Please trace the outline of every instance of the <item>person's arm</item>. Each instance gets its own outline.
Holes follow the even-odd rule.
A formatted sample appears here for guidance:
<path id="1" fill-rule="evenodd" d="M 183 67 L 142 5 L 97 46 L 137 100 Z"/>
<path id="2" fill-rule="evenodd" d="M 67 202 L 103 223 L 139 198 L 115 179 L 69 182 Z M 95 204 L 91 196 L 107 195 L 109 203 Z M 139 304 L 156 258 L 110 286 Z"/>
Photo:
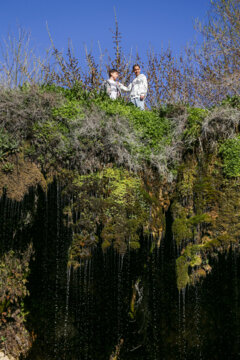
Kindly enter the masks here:
<path id="1" fill-rule="evenodd" d="M 124 86 L 123 84 L 119 83 L 120 90 L 122 90 L 126 92 L 130 92 L 132 88 L 132 83 L 129 84 L 129 86 Z"/>

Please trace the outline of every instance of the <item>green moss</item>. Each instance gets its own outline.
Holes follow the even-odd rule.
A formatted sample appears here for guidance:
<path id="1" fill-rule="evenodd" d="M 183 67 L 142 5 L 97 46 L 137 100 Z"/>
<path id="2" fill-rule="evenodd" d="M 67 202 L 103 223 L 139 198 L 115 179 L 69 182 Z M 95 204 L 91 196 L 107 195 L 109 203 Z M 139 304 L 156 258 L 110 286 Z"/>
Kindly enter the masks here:
<path id="1" fill-rule="evenodd" d="M 173 217 L 174 215 L 173 230 L 174 236 L 179 245 L 183 245 L 183 240 L 185 240 L 182 250 L 180 260 L 177 259 L 177 276 L 178 288 L 180 289 L 188 284 L 194 284 L 204 277 L 212 270 L 207 261 L 208 257 L 216 257 L 219 253 L 227 251 L 233 245 L 238 244 L 239 234 L 239 211 L 240 207 L 239 196 L 239 179 L 225 179 L 221 171 L 214 171 L 216 166 L 216 155 L 208 156 L 204 155 L 198 161 L 196 174 L 194 176 L 190 195 L 186 196 L 186 192 L 178 192 L 173 205 Z M 177 188 L 181 189 L 183 179 L 184 177 L 180 175 L 179 180 L 180 184 L 177 184 Z M 190 229 L 192 232 L 192 238 L 186 238 Z M 194 241 L 194 244 L 190 243 Z"/>
<path id="2" fill-rule="evenodd" d="M 96 241 L 94 240 L 98 230 L 101 229 L 102 249 L 105 250 L 111 246 L 121 253 L 125 253 L 128 248 L 135 250 L 140 247 L 139 240 L 139 236 L 144 226 L 147 227 L 149 215 L 149 200 L 145 195 L 142 182 L 138 176 L 123 169 L 113 168 L 109 167 L 100 172 L 93 173 L 88 175 L 76 176 L 68 184 L 67 192 L 72 191 L 75 199 L 71 209 L 72 214 L 69 217 L 74 218 L 73 213 L 77 211 L 80 215 L 80 221 L 72 223 L 74 234 L 73 244 L 69 254 L 70 261 L 77 261 L 82 258 L 87 257 L 91 255 L 91 250 L 95 247 Z M 69 214 L 69 207 L 67 207 L 64 213 Z"/>
<path id="3" fill-rule="evenodd" d="M 175 218 L 172 225 L 172 230 L 174 238 L 178 246 L 181 246 L 184 241 L 190 241 L 192 240 L 194 236 L 194 232 L 196 232 L 197 226 L 200 224 L 204 224 L 204 223 L 208 224 L 212 222 L 212 218 L 210 217 L 208 213 L 198 214 L 199 215 L 194 215 L 190 217 L 189 216 L 187 209 L 186 209 L 179 204 L 175 202 L 174 207 L 172 210 L 173 213 Z"/>
<path id="4" fill-rule="evenodd" d="M 214 239 L 212 240 L 211 240 L 205 243 L 202 247 L 204 250 L 210 251 L 214 249 L 218 249 L 221 245 L 221 243 L 218 239 Z"/>
<path id="5" fill-rule="evenodd" d="M 176 260 L 176 264 L 177 282 L 177 286 L 179 291 L 185 288 L 187 285 L 189 281 L 188 269 L 189 265 L 187 262 L 185 257 L 183 255 Z"/>
<path id="6" fill-rule="evenodd" d="M 195 255 L 191 260 L 189 264 L 191 267 L 200 266 L 202 263 L 202 259 L 200 255 Z"/>
<path id="7" fill-rule="evenodd" d="M 203 264 L 203 260 L 201 252 L 201 246 L 199 245 L 193 244 L 189 244 L 184 250 L 182 254 L 176 261 L 177 286 L 179 290 L 183 289 L 188 285 L 186 284 L 191 284 L 193 279 L 196 277 L 194 275 L 196 271 L 198 274 L 198 279 L 200 276 L 199 267 L 204 266 Z M 205 274 L 207 272 L 202 272 L 202 274 L 204 273 Z"/>
<path id="8" fill-rule="evenodd" d="M 239 177 L 240 175 L 240 136 L 236 136 L 235 138 L 231 139 L 227 139 L 220 147 L 219 152 L 223 159 L 223 163 L 224 171 L 225 175 L 229 177 Z"/>
<path id="9" fill-rule="evenodd" d="M 102 247 L 103 252 L 104 251 L 111 246 L 111 242 L 106 239 L 102 242 L 102 246 L 101 244 Z"/>
<path id="10" fill-rule="evenodd" d="M 192 239 L 193 235 L 192 231 L 186 218 L 178 218 L 176 219 L 175 219 L 172 226 L 172 230 L 174 238 L 178 246 L 180 246 L 184 240 L 188 240 Z"/>
<path id="11" fill-rule="evenodd" d="M 131 247 L 129 248 L 135 250 L 140 248 L 140 243 L 137 241 L 130 241 L 129 246 Z"/>
<path id="12" fill-rule="evenodd" d="M 171 207 L 171 211 L 174 219 L 175 218 L 183 218 L 187 217 L 188 213 L 188 209 L 182 206 L 181 202 L 175 199 L 172 204 Z"/>
<path id="13" fill-rule="evenodd" d="M 231 235 L 227 233 L 223 233 L 225 234 L 222 234 L 217 237 L 217 241 L 221 243 L 222 244 L 224 244 L 225 248 L 228 244 L 229 246 L 233 241 L 231 240 L 233 240 Z"/>
<path id="14" fill-rule="evenodd" d="M 195 215 L 188 219 L 188 221 L 191 225 L 195 226 L 199 224 L 206 223 L 210 223 L 212 222 L 212 218 L 206 213 L 202 213 L 204 214 Z"/>
<path id="15" fill-rule="evenodd" d="M 193 190 L 196 195 L 196 200 L 195 200 L 197 211 L 202 211 L 207 207 L 214 204 L 214 203 L 218 202 L 219 196 L 221 195 L 219 190 L 218 189 L 219 182 L 218 179 L 210 174 L 206 174 L 202 174 L 197 178 L 194 184 Z"/>
<path id="16" fill-rule="evenodd" d="M 177 185 L 178 196 L 180 194 L 182 198 L 187 197 L 192 197 L 193 195 L 193 186 L 195 179 L 196 181 L 197 173 L 197 165 L 195 161 L 185 161 L 187 162 L 181 164 L 178 169 L 178 173 L 179 179 Z"/>

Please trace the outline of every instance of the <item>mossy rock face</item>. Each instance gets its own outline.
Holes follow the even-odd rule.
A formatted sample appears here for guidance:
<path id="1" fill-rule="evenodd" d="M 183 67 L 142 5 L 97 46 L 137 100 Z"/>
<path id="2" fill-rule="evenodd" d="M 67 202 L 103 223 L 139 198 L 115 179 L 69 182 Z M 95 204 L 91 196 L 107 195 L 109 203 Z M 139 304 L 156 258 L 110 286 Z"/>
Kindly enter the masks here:
<path id="1" fill-rule="evenodd" d="M 65 191 L 73 193 L 74 199 L 72 206 L 65 209 L 65 213 L 72 218 L 74 218 L 74 213 L 79 213 L 79 220 L 76 222 L 72 221 L 71 225 L 74 231 L 74 238 L 69 253 L 69 261 L 75 264 L 79 259 L 90 257 L 92 251 L 100 240 L 103 251 L 106 251 L 112 245 L 119 253 L 124 254 L 128 248 L 137 250 L 140 246 L 139 241 L 139 237 L 144 228 L 147 229 L 150 200 L 146 195 L 142 181 L 136 174 L 132 174 L 126 170 L 107 167 L 103 171 L 88 175 L 73 175 L 69 182 Z"/>
<path id="2" fill-rule="evenodd" d="M 180 175 L 176 188 L 180 191 L 175 193 L 174 202 L 172 206 L 173 222 L 172 229 L 175 241 L 180 248 L 181 255 L 177 260 L 177 283 L 179 289 L 185 288 L 187 284 L 194 284 L 210 272 L 211 268 L 208 262 L 209 257 L 215 257 L 221 252 L 227 251 L 232 247 L 239 247 L 240 225 L 240 179 L 227 179 L 223 170 L 221 159 L 216 155 L 207 156 L 203 155 L 196 160 L 189 161 L 189 159 L 182 165 L 182 169 L 188 168 L 187 173 L 194 173 L 191 183 L 187 188 L 184 184 L 188 176 Z M 187 197 L 185 191 L 186 187 L 188 190 Z"/>
<path id="3" fill-rule="evenodd" d="M 188 270 L 189 266 L 187 262 L 186 261 L 185 257 L 182 256 L 178 258 L 176 262 L 177 281 L 177 286 L 179 290 L 184 289 L 187 285 L 189 283 L 189 279 Z"/>
<path id="4" fill-rule="evenodd" d="M 219 151 L 223 159 L 223 163 L 224 173 L 229 177 L 239 177 L 240 175 L 240 136 L 238 135 L 231 139 L 227 139 L 226 141 L 221 144 Z"/>
<path id="5" fill-rule="evenodd" d="M 129 248 L 135 250 L 140 248 L 140 243 L 136 241 L 131 241 L 129 245 L 131 247 Z"/>
<path id="6" fill-rule="evenodd" d="M 106 239 L 102 242 L 102 250 L 105 251 L 110 247 L 111 247 L 111 242 Z"/>
<path id="7" fill-rule="evenodd" d="M 86 175 L 81 175 L 71 172 L 67 175 L 65 193 L 73 195 L 73 202 L 65 208 L 65 213 L 68 217 L 68 223 L 74 232 L 72 244 L 69 251 L 69 263 L 78 267 L 81 260 L 91 257 L 93 251 L 96 246 L 101 245 L 103 252 L 112 247 L 120 254 L 124 254 L 128 251 L 137 251 L 140 247 L 140 238 L 151 238 L 154 245 L 159 246 L 161 239 L 164 235 L 166 226 L 165 212 L 168 208 L 170 203 L 168 193 L 163 186 L 157 186 L 153 178 L 150 182 L 150 174 L 147 181 L 139 175 L 130 172 L 125 169 L 121 169 L 112 167 L 106 167 L 102 171 Z"/>
<path id="8" fill-rule="evenodd" d="M 208 260 L 205 252 L 201 245 L 198 245 L 190 243 L 187 247 L 182 250 L 182 255 L 178 258 L 176 262 L 177 284 L 178 289 L 181 290 L 185 288 L 189 284 L 193 285 L 200 280 L 201 277 L 205 277 L 211 270 L 211 266 L 208 264 Z"/>
<path id="9" fill-rule="evenodd" d="M 184 241 L 191 240 L 193 235 L 191 228 L 190 228 L 188 220 L 185 218 L 176 218 L 173 223 L 172 228 L 173 235 L 177 245 L 180 246 Z"/>

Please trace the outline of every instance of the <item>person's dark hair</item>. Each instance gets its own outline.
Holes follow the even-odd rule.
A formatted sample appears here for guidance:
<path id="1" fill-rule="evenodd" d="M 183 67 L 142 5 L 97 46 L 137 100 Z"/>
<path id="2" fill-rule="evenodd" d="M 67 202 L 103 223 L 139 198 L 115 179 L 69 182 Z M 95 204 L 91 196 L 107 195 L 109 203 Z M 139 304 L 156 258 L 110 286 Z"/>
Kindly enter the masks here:
<path id="1" fill-rule="evenodd" d="M 115 69 L 110 69 L 109 72 L 109 77 L 111 77 L 112 73 L 117 72 L 117 73 L 119 72 Z"/>
<path id="2" fill-rule="evenodd" d="M 134 64 L 132 69 L 133 69 L 134 72 L 135 67 L 139 67 L 140 69 L 140 65 L 138 64 Z"/>

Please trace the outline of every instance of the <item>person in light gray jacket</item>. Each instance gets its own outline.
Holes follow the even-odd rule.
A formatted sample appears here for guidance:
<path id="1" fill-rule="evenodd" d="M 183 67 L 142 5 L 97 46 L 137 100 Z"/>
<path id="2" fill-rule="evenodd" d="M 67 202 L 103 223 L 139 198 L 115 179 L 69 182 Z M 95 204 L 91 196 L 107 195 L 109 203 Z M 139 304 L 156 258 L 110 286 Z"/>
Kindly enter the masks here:
<path id="1" fill-rule="evenodd" d="M 112 69 L 110 70 L 109 71 L 109 79 L 104 81 L 102 85 L 102 89 L 110 98 L 110 99 L 114 100 L 118 99 L 121 95 L 120 87 L 117 81 L 117 79 L 119 75 L 118 71 L 116 69 Z"/>
<path id="2" fill-rule="evenodd" d="M 133 67 L 133 72 L 135 73 L 136 77 L 128 87 L 127 85 L 127 87 L 120 83 L 119 84 L 120 89 L 127 92 L 130 92 L 130 97 L 131 101 L 134 105 L 142 110 L 146 109 L 145 108 L 144 105 L 145 99 L 147 95 L 148 85 L 146 76 L 143 74 L 141 74 L 141 70 L 139 65 L 135 64 Z"/>

